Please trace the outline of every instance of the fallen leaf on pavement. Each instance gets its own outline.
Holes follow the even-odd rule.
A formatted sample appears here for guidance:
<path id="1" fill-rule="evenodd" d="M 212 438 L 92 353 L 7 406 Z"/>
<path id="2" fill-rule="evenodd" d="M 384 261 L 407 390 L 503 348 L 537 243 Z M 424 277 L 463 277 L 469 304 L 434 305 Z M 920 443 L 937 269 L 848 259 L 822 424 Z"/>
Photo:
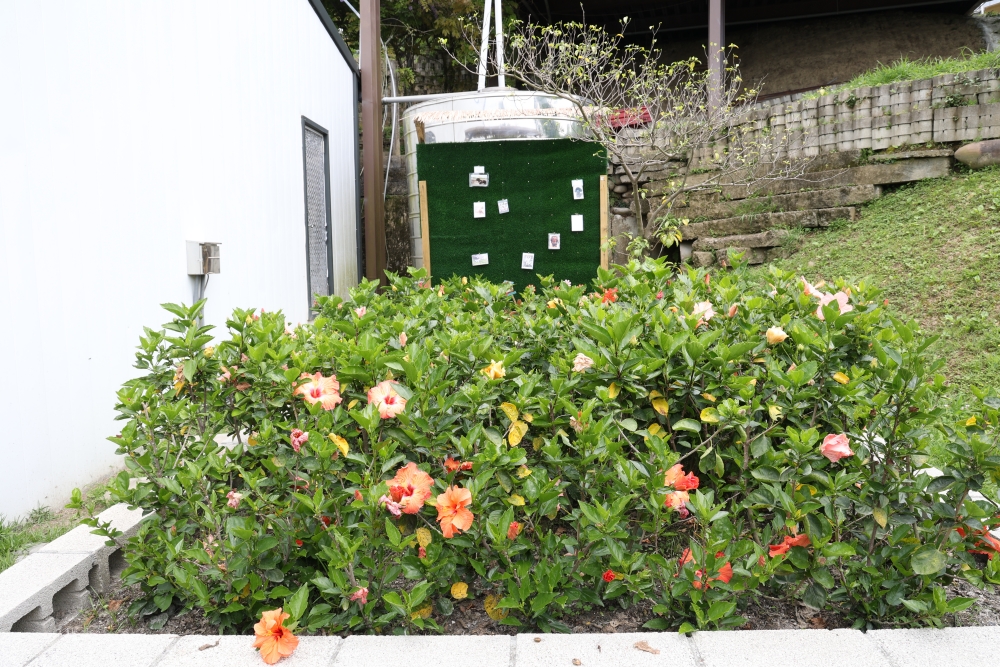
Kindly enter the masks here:
<path id="1" fill-rule="evenodd" d="M 634 647 L 639 650 L 653 654 L 658 654 L 661 652 L 657 649 L 653 648 L 645 641 L 642 641 L 635 643 Z"/>

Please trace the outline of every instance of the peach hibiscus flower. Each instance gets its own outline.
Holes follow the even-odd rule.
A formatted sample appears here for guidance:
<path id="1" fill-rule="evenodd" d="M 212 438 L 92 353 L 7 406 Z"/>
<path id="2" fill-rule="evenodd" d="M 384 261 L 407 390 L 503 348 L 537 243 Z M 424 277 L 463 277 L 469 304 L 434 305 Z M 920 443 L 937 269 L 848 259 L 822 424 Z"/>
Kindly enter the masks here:
<path id="1" fill-rule="evenodd" d="M 282 613 L 282 607 L 274 610 L 262 612 L 261 620 L 254 626 L 255 636 L 253 647 L 260 649 L 260 654 L 266 664 L 275 664 L 282 658 L 290 656 L 296 648 L 299 642 L 292 632 L 283 626 L 283 622 L 291 616 L 286 613 Z"/>
<path id="2" fill-rule="evenodd" d="M 391 501 L 397 505 L 402 513 L 413 514 L 418 513 L 431 494 L 431 488 L 434 482 L 433 478 L 427 473 L 419 469 L 414 462 L 409 462 L 398 470 L 397 475 L 388 482 Z"/>
<path id="3" fill-rule="evenodd" d="M 819 305 L 816 311 L 816 315 L 820 320 L 824 320 L 823 307 L 835 301 L 837 302 L 840 314 L 844 314 L 855 309 L 849 303 L 849 298 L 847 294 L 841 290 L 834 294 L 824 292 L 818 295 L 820 300 Z"/>
<path id="4" fill-rule="evenodd" d="M 582 353 L 578 353 L 574 359 L 573 366 L 573 371 L 580 373 L 584 372 L 594 365 L 594 360 L 588 356 Z"/>
<path id="5" fill-rule="evenodd" d="M 319 371 L 314 374 L 303 373 L 299 379 L 308 379 L 304 383 L 297 385 L 293 395 L 301 395 L 309 404 L 321 403 L 325 410 L 332 410 L 343 401 L 340 392 L 340 385 L 335 375 L 324 377 Z"/>
<path id="6" fill-rule="evenodd" d="M 370 404 L 376 405 L 382 419 L 387 419 L 392 418 L 403 412 L 407 401 L 397 393 L 392 382 L 388 380 L 386 380 L 371 388 L 368 392 L 368 400 Z"/>
<path id="7" fill-rule="evenodd" d="M 437 519 L 441 526 L 442 533 L 445 538 L 451 538 L 456 534 L 467 530 L 471 527 L 474 516 L 471 511 L 467 509 L 471 504 L 472 500 L 471 492 L 467 489 L 455 486 L 451 486 L 435 500 L 438 513 Z"/>
<path id="8" fill-rule="evenodd" d="M 694 304 L 692 315 L 699 317 L 699 322 L 709 322 L 716 314 L 710 301 L 702 301 Z"/>
<path id="9" fill-rule="evenodd" d="M 855 453 L 849 448 L 849 440 L 846 434 L 829 434 L 824 439 L 820 447 L 820 453 L 834 463 L 838 461 L 842 458 L 851 456 Z"/>
<path id="10" fill-rule="evenodd" d="M 781 327 L 772 327 L 767 330 L 765 334 L 768 345 L 775 345 L 781 343 L 789 337 Z"/>

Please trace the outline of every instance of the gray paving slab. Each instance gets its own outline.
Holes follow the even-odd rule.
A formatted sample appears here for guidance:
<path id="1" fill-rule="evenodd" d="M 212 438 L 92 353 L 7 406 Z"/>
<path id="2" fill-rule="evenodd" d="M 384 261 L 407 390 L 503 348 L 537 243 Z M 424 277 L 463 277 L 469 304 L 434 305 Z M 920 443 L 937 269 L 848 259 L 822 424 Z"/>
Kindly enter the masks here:
<path id="1" fill-rule="evenodd" d="M 1000 643 L 1000 626 L 984 627 L 964 627 L 941 629 L 923 628 L 919 629 L 877 630 L 868 632 L 867 636 L 879 646 L 896 665 L 908 667 L 945 667 L 957 665 L 972 667 L 994 663 L 993 651 Z"/>
<path id="2" fill-rule="evenodd" d="M 66 634 L 30 662 L 30 667 L 152 667 L 176 639 L 177 635 L 166 635 Z"/>
<path id="3" fill-rule="evenodd" d="M 621 633 L 617 634 L 574 634 L 570 635 L 534 634 L 517 635 L 516 641 L 515 662 L 516 667 L 573 667 L 578 664 L 584 667 L 641 667 L 648 666 L 697 667 L 691 647 L 693 640 L 677 633 Z M 643 650 L 635 646 L 644 642 Z"/>
<path id="4" fill-rule="evenodd" d="M 257 651 L 253 646 L 254 636 L 228 635 L 226 636 L 183 636 L 168 650 L 154 667 L 254 667 L 264 664 Z M 300 637 L 298 645 L 292 656 L 280 661 L 281 667 L 329 667 L 343 640 L 338 637 Z"/>
<path id="5" fill-rule="evenodd" d="M 0 667 L 23 667 L 33 658 L 50 646 L 63 635 L 56 633 L 22 633 L 13 641 L 5 641 L 3 647 L 0 651 Z M 12 635 L 5 635 L 6 639 Z"/>
<path id="6" fill-rule="evenodd" d="M 100 551 L 105 548 L 106 538 L 90 533 L 94 529 L 89 526 L 82 525 L 75 528 L 49 543 L 38 548 L 34 553 L 91 553 Z"/>
<path id="7" fill-rule="evenodd" d="M 334 667 L 385 667 L 390 664 L 404 664 L 408 667 L 440 667 L 444 665 L 486 667 L 512 667 L 511 659 L 515 638 L 507 635 L 481 636 L 413 636 L 403 637 L 351 636 L 344 640 L 334 663 Z"/>
<path id="8" fill-rule="evenodd" d="M 696 658 L 703 667 L 773 667 L 777 664 L 788 664 L 797 667 L 895 667 L 873 641 L 857 630 L 842 629 L 838 630 L 770 630 L 723 632 L 697 632 L 693 635 Z"/>

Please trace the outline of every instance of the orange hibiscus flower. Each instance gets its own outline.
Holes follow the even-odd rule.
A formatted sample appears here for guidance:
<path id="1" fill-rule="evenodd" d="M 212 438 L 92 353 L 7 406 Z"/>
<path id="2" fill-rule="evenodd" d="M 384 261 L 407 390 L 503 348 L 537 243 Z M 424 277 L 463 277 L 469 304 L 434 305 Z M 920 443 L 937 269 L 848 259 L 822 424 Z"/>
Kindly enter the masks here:
<path id="1" fill-rule="evenodd" d="M 325 378 L 319 371 L 311 375 L 304 372 L 299 378 L 309 380 L 297 386 L 294 392 L 295 395 L 301 395 L 309 404 L 321 403 L 325 410 L 332 410 L 343 401 L 340 392 L 340 384 L 334 375 Z"/>
<path id="2" fill-rule="evenodd" d="M 682 464 L 678 463 L 669 469 L 665 474 L 664 486 L 672 487 L 678 491 L 686 491 L 698 489 L 700 483 L 699 478 L 692 472 L 685 474 Z"/>
<path id="3" fill-rule="evenodd" d="M 431 494 L 431 488 L 434 482 L 433 478 L 427 473 L 419 469 L 414 462 L 410 462 L 398 470 L 394 478 L 388 482 L 390 494 L 392 499 L 405 514 L 417 514 Z"/>
<path id="4" fill-rule="evenodd" d="M 437 519 L 441 526 L 442 533 L 445 538 L 451 538 L 458 532 L 466 531 L 471 527 L 474 516 L 467 508 L 472 502 L 471 492 L 467 489 L 455 486 L 451 486 L 435 500 L 438 513 Z"/>
<path id="5" fill-rule="evenodd" d="M 807 547 L 811 546 L 811 541 L 807 534 L 797 534 L 796 536 L 784 536 L 782 543 L 769 546 L 769 556 L 773 558 L 786 553 L 794 546 L 803 547 Z"/>
<path id="6" fill-rule="evenodd" d="M 283 626 L 283 622 L 291 616 L 286 613 L 282 613 L 282 608 L 263 612 L 261 619 L 254 627 L 256 637 L 252 646 L 261 650 L 260 654 L 266 664 L 276 664 L 281 658 L 290 656 L 296 648 L 299 642 L 292 632 Z"/>

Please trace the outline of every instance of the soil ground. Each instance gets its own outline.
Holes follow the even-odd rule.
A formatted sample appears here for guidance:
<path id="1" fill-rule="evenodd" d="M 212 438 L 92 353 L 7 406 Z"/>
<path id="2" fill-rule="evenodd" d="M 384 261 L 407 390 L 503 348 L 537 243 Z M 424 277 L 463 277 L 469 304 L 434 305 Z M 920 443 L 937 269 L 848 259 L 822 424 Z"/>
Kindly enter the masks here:
<path id="1" fill-rule="evenodd" d="M 212 624 L 199 611 L 192 611 L 167 618 L 163 615 L 149 617 L 140 622 L 129 618 L 126 612 L 131 603 L 140 595 L 139 586 L 126 587 L 120 584 L 107 596 L 92 595 L 95 607 L 82 612 L 62 629 L 62 633 L 113 633 L 201 635 L 218 634 L 218 627 Z M 759 597 L 740 613 L 748 620 L 741 630 L 796 629 L 833 629 L 849 627 L 843 618 L 832 612 L 818 612 L 792 601 Z M 642 632 L 644 623 L 655 617 L 651 603 L 643 603 L 626 609 L 614 608 L 596 609 L 565 620 L 574 633 L 611 633 Z M 449 617 L 435 617 L 448 635 L 510 635 L 534 630 L 529 627 L 516 628 L 498 623 L 488 616 L 480 600 L 468 600 L 455 605 L 455 612 Z M 948 597 L 958 595 L 977 598 L 977 603 L 964 612 L 946 619 L 946 624 L 960 626 L 985 626 L 1000 625 L 1000 591 L 995 587 L 985 591 L 979 590 L 964 582 L 953 584 Z"/>

